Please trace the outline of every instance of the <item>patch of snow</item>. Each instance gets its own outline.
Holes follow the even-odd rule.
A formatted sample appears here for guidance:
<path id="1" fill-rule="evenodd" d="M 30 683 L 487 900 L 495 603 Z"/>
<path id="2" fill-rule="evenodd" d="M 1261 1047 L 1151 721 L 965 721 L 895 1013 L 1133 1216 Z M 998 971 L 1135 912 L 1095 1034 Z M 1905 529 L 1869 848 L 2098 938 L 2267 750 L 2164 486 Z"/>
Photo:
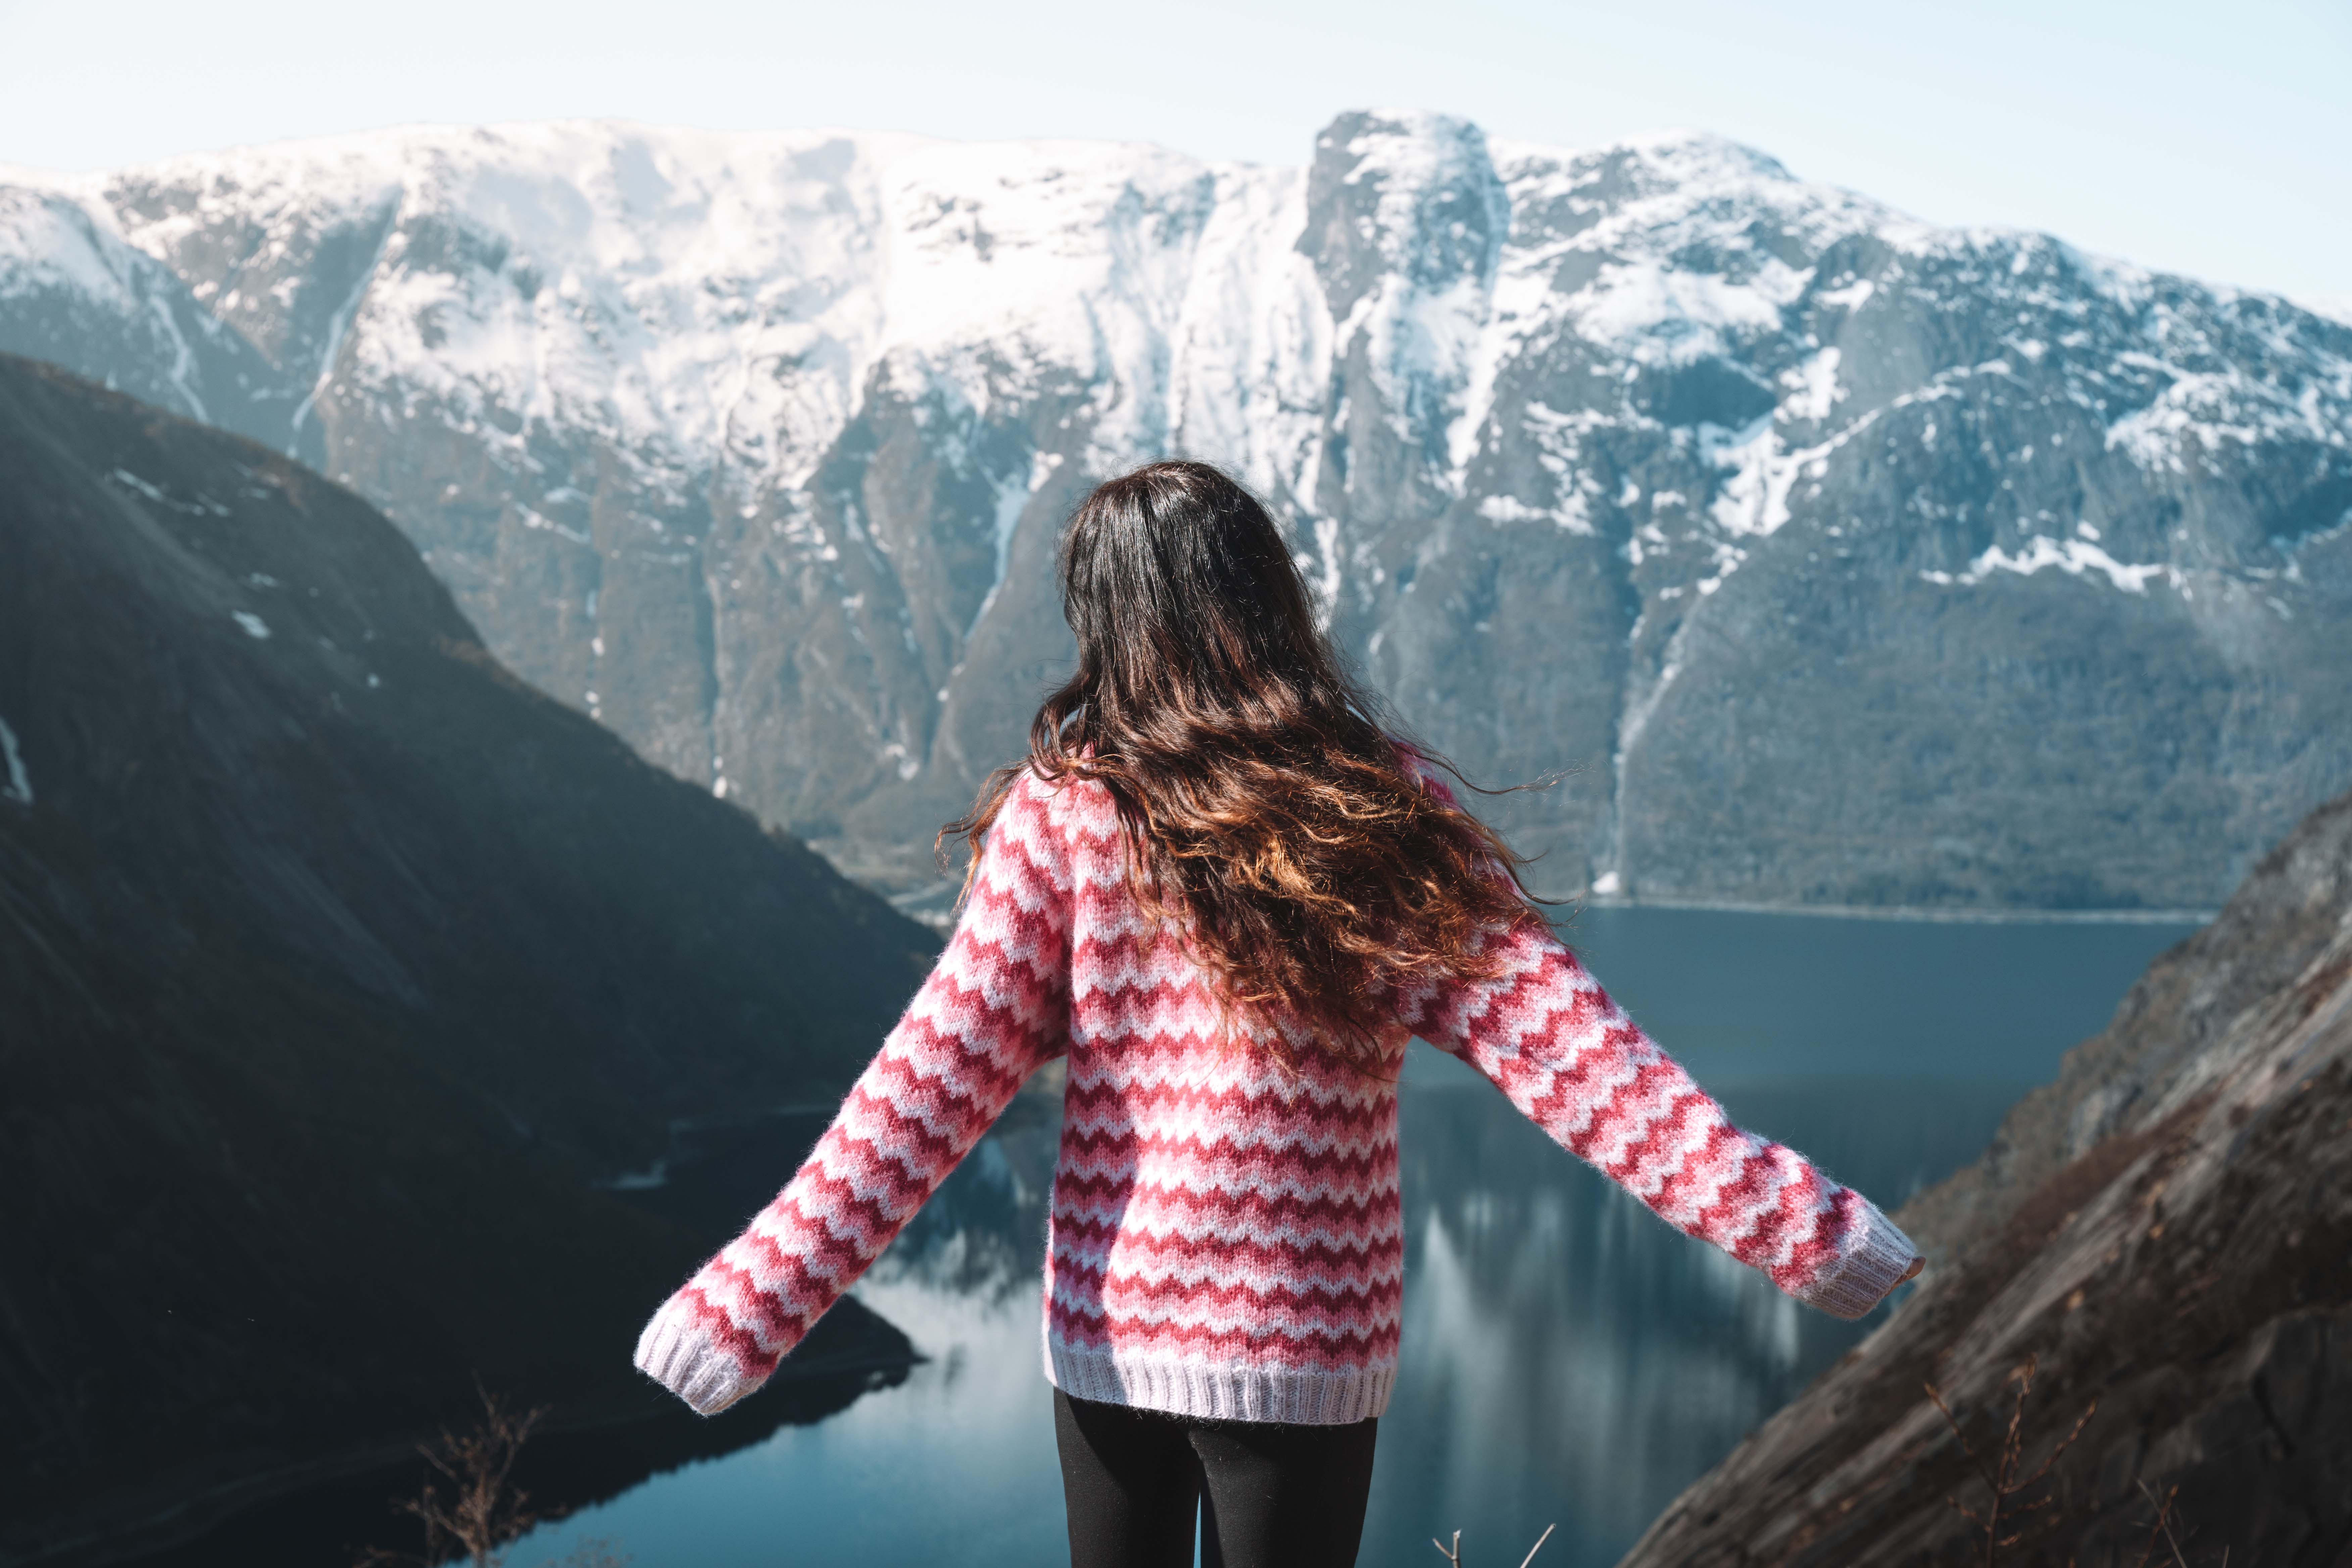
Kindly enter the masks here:
<path id="1" fill-rule="evenodd" d="M 1317 554 L 1321 566 L 1320 579 L 1311 584 L 1317 599 L 1316 613 L 1318 629 L 1327 630 L 1337 609 L 1342 581 L 1339 550 L 1339 524 L 1336 519 L 1318 517 L 1312 522 Z"/>
<path id="2" fill-rule="evenodd" d="M 2108 449 L 2121 449 L 2143 468 L 2182 473 L 2191 444 L 2207 452 L 2227 442 L 2251 448 L 2267 434 L 2261 422 L 2246 417 L 2255 407 L 2246 379 L 2234 366 L 2210 373 L 2191 372 L 2144 354 L 2125 354 L 2122 361 L 2170 376 L 2170 383 L 2148 405 L 2112 422 L 2105 432 Z M 2336 444 L 2348 444 L 2345 433 L 2335 431 Z"/>
<path id="3" fill-rule="evenodd" d="M 1709 510 L 1717 525 L 1732 533 L 1769 536 L 1785 523 L 1790 515 L 1787 499 L 1802 463 L 1813 452 L 1784 453 L 1771 416 L 1766 415 L 1740 431 L 1726 431 L 1715 426 L 1701 426 L 1698 445 L 1703 458 L 1714 467 L 1732 469 Z"/>
<path id="4" fill-rule="evenodd" d="M 373 257 L 362 268 L 346 299 L 331 316 L 310 388 L 294 411 L 289 425 L 289 436 L 298 438 L 318 399 L 327 389 L 333 375 L 339 352 L 360 305 L 381 266 L 395 232 L 388 221 Z M 293 455 L 293 445 L 289 446 L 289 455 Z"/>
<path id="5" fill-rule="evenodd" d="M 996 499 L 992 525 L 993 566 L 992 581 L 965 634 L 970 637 L 992 605 L 1008 575 L 1010 552 L 1017 524 L 1028 502 L 1064 459 L 1058 453 L 1034 452 L 1025 474 L 1008 476 L 995 484 Z"/>
<path id="6" fill-rule="evenodd" d="M 159 293 L 149 294 L 147 306 L 162 337 L 170 342 L 174 359 L 165 374 L 196 419 L 209 422 L 210 416 L 192 381 L 197 368 L 194 351 L 183 333 L 169 301 Z"/>
<path id="7" fill-rule="evenodd" d="M 1249 170 L 1215 166 L 1212 213 L 1192 247 L 1192 262 L 1171 334 L 1168 395 L 1171 449 L 1209 455 L 1226 464 L 1260 495 L 1308 494 L 1322 454 L 1324 405 L 1336 330 L 1310 261 L 1294 243 L 1307 222 L 1304 170 Z"/>
<path id="8" fill-rule="evenodd" d="M 2028 576 L 2052 567 L 2079 578 L 2095 572 L 2105 577 L 2114 587 L 2134 594 L 2144 594 L 2148 582 L 2160 578 L 2178 590 L 2185 588 L 2185 574 L 2177 567 L 2167 563 L 2121 563 L 2087 539 L 2055 540 L 2046 535 L 2035 535 L 2014 554 L 1994 546 L 1982 552 L 1960 574 L 1922 571 L 1923 580 L 1947 586 L 1971 586 L 1988 580 L 1996 571 Z"/>
<path id="9" fill-rule="evenodd" d="M 1483 499 L 1476 509 L 1478 516 L 1498 523 L 1547 521 L 1566 531 L 1590 537 L 1594 531 L 1586 510 L 1584 494 L 1571 488 L 1557 508 L 1548 509 L 1531 507 L 1514 497 L 1496 495 Z"/>
<path id="10" fill-rule="evenodd" d="M 1778 531 L 1791 516 L 1787 498 L 1801 473 L 1818 479 L 1825 473 L 1829 456 L 1875 424 L 1880 412 L 1872 409 L 1811 447 L 1790 449 L 1782 447 L 1772 413 L 1762 416 L 1742 430 L 1727 431 L 1711 425 L 1700 426 L 1698 446 L 1701 456 L 1715 468 L 1732 469 L 1708 510 L 1713 521 L 1728 533 L 1767 536 Z M 1932 439 L 1932 420 L 1927 435 Z"/>
<path id="11" fill-rule="evenodd" d="M 1661 263 L 1612 261 L 1603 264 L 1594 281 L 1579 293 L 1571 315 L 1576 329 L 1584 339 L 1639 365 L 1676 366 L 1732 354 L 1743 340 L 1778 331 L 1783 309 L 1800 296 L 1807 275 L 1773 257 L 1748 281 L 1734 282 L 1719 273 L 1681 270 Z"/>
<path id="12" fill-rule="evenodd" d="M 1778 409 L 1782 417 L 1813 423 L 1827 418 L 1834 403 L 1846 397 L 1846 391 L 1837 383 L 1842 351 L 1833 345 L 1821 350 L 1780 375 L 1780 384 L 1791 390 Z"/>
<path id="13" fill-rule="evenodd" d="M 587 532 L 554 521 L 530 507 L 518 503 L 517 511 L 527 529 L 538 531 L 549 531 L 570 542 L 585 546 L 593 545 L 593 539 Z"/>
<path id="14" fill-rule="evenodd" d="M 1857 278 L 1852 282 L 1837 289 L 1821 291 L 1813 297 L 1818 304 L 1851 310 L 1858 309 L 1870 299 L 1875 289 L 1874 281 L 1865 278 Z"/>

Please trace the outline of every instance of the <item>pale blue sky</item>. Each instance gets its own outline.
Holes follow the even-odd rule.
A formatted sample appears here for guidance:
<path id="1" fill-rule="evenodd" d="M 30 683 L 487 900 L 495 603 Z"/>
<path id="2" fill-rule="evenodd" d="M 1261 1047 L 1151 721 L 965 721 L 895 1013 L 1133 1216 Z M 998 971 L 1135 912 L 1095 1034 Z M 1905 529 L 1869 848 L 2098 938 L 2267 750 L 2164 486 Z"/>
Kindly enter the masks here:
<path id="1" fill-rule="evenodd" d="M 1811 1 L 1770 6 L 1689 0 L 1628 5 L 1518 0 L 1301 0 L 1139 6 L 1055 0 L 905 4 L 423 0 L 352 7 L 302 0 L 132 0 L 70 5 L 0 0 L 0 162 L 81 170 L 205 148 L 421 121 L 470 121 L 587 115 L 729 128 L 824 125 L 904 129 L 961 138 L 1063 136 L 1149 140 L 1208 156 L 1299 163 L 1317 127 L 1343 107 L 1430 107 L 1472 117 L 1496 134 L 1570 146 L 1670 125 L 1710 128 L 1766 149 L 1801 174 L 1853 186 L 1935 221 L 2028 226 L 2157 267 L 2352 304 L 2352 0 L 2251 0 L 2189 5 L 2168 0 Z"/>

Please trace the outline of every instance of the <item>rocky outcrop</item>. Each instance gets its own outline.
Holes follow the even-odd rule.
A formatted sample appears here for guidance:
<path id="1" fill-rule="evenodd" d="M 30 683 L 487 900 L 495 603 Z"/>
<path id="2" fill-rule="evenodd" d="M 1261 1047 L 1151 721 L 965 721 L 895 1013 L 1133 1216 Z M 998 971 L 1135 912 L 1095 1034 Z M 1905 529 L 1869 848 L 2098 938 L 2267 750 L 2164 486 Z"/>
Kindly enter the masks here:
<path id="1" fill-rule="evenodd" d="M 2137 1563 L 2165 1498 L 2189 1561 L 2319 1568 L 2352 1562 L 2352 795 L 2319 809 L 2263 860 L 2210 927 L 2158 961 L 2103 1035 L 2071 1054 L 2059 1081 L 2020 1104 L 1982 1161 L 1917 1199 L 1898 1217 L 1929 1244 L 1937 1261 L 1895 1318 L 1676 1501 L 1624 1561 L 1626 1565 L 1956 1563 L 1985 1562 L 1984 1538 L 1947 1499 L 1985 1511 L 1988 1491 L 1925 1388 L 1934 1384 L 1980 1455 L 1997 1454 L 2023 1365 L 2035 1369 L 2021 1427 L 2024 1473 L 2058 1453 L 2043 1483 L 2011 1500 L 1997 1560 L 2011 1564 Z"/>
<path id="2" fill-rule="evenodd" d="M 268 450 L 22 360 L 0 356 L 0 1190 L 7 1194 L 0 1268 L 0 1561 L 89 1557 L 142 1526 L 184 1531 L 261 1493 L 404 1445 L 419 1426 L 465 1414 L 476 1373 L 495 1389 L 611 1418 L 655 1409 L 628 1362 L 638 1323 L 740 1215 L 670 1216 L 624 1202 L 616 1179 L 656 1166 L 679 1120 L 834 1099 L 861 1067 L 926 969 L 936 941 L 801 846 L 639 760 L 614 735 L 505 672 L 397 531 L 358 498 Z M 804 1370 L 836 1373 L 816 1403 L 837 1405 L 910 1352 L 896 1331 L 852 1310 Z"/>
<path id="3" fill-rule="evenodd" d="M 1143 458 L 1178 451 L 1228 463 L 1276 505 L 1349 647 L 1410 722 L 1490 783 L 1580 768 L 1564 788 L 1496 803 L 1550 889 L 1766 903 L 2212 908 L 2298 816 L 2352 780 L 2352 329 L 2280 300 L 2092 258 L 2042 235 L 1935 229 L 1710 136 L 1660 136 L 1575 152 L 1506 143 L 1439 116 L 1349 113 L 1330 124 L 1299 169 L 1211 164 L 1149 147 L 1060 142 L 973 146 L 834 132 L 727 136 L 594 123 L 393 132 L 0 186 L 0 346 L 44 355 L 297 451 L 377 502 L 418 545 L 502 661 L 671 769 L 802 835 L 864 880 L 913 899 L 939 889 L 928 846 L 988 768 L 1017 752 L 1034 698 L 1068 654 L 1047 567 L 1058 524 L 1087 483 Z"/>

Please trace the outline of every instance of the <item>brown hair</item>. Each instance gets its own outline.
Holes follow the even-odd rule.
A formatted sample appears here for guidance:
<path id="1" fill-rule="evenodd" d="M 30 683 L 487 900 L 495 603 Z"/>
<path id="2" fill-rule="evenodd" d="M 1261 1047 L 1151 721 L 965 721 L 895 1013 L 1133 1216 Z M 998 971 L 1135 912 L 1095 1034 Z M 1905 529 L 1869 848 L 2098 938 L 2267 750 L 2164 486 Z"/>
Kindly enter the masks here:
<path id="1" fill-rule="evenodd" d="M 1491 828 L 1412 778 L 1376 699 L 1349 675 L 1317 623 L 1297 566 L 1270 515 L 1242 486 L 1206 463 L 1155 462 L 1097 487 L 1076 510 L 1060 555 L 1064 610 L 1078 644 L 1076 671 L 1045 700 L 1031 726 L 1028 761 L 990 775 L 971 813 L 940 833 L 978 842 L 1024 764 L 1044 777 L 1098 780 L 1116 804 L 1134 894 L 1155 920 L 1175 919 L 1198 961 L 1214 975 L 1225 1012 L 1286 1009 L 1312 1030 L 1320 1052 L 1370 1070 L 1379 1064 L 1378 1033 L 1391 1018 L 1393 987 L 1421 979 L 1490 979 L 1498 957 L 1478 933 L 1537 918 L 1517 869 L 1523 862 Z M 1443 757 L 1414 744 L 1412 753 L 1461 777 Z"/>

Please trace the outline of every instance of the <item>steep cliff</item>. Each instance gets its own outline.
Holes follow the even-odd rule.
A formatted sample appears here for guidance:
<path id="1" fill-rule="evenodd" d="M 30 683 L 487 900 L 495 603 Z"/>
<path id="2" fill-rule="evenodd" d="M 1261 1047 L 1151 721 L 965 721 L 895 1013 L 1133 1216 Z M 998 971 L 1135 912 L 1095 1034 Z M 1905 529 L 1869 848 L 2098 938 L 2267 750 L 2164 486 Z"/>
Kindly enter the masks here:
<path id="1" fill-rule="evenodd" d="M 800 846 L 639 760 L 610 732 L 533 692 L 498 666 L 401 534 L 360 500 L 278 455 L 24 360 L 0 357 L 0 1559 L 163 1520 L 185 1526 L 240 1498 L 463 1411 L 471 1380 L 580 1408 L 634 1409 L 629 1349 L 640 1319 L 738 1216 L 677 1224 L 607 1190 L 666 1155 L 675 1121 L 834 1098 L 861 1066 L 921 975 L 936 941 Z M 853 1310 L 811 1363 L 903 1364 L 904 1339 Z"/>
<path id="2" fill-rule="evenodd" d="M 2352 1561 L 2352 795 L 2321 808 L 2261 863 L 2211 926 L 2158 961 L 2103 1035 L 2071 1054 L 2059 1081 L 2021 1103 L 1983 1160 L 1914 1202 L 1900 1217 L 1928 1243 L 1937 1261 L 1891 1321 L 1677 1500 L 1624 1561 L 1632 1565 L 1980 1563 L 1984 1540 L 1947 1498 L 1984 1512 L 1989 1494 L 1924 1388 L 1936 1384 L 1980 1455 L 1997 1455 L 2021 1365 L 2036 1367 L 2022 1422 L 2022 1472 L 2031 1474 L 2083 1423 L 2042 1484 L 2012 1500 L 1999 1561 L 2012 1564 L 2137 1563 L 2165 1497 L 2190 1562 L 2329 1568 Z"/>
<path id="3" fill-rule="evenodd" d="M 1720 901 L 2210 909 L 2303 813 L 2352 783 L 2352 328 L 2269 297 L 2138 270 L 2034 234 L 1936 229 L 1715 137 L 1680 133 L 1577 151 L 1505 143 L 1443 116 L 1353 113 L 1333 121 L 1299 168 L 1211 164 L 1150 147 L 1058 142 L 974 146 L 827 132 L 728 136 L 596 122 L 410 131 L 200 156 L 96 176 L 0 178 L 0 347 L 46 356 L 291 449 L 378 503 L 421 548 L 502 661 L 672 770 L 790 827 L 873 886 L 934 893 L 929 835 L 1019 742 L 1033 699 L 1068 651 L 1046 568 L 1056 526 L 1087 482 L 1146 457 L 1181 451 L 1230 464 L 1276 506 L 1349 648 L 1414 726 L 1488 780 L 1581 768 L 1567 787 L 1498 805 L 1551 888 Z"/>

